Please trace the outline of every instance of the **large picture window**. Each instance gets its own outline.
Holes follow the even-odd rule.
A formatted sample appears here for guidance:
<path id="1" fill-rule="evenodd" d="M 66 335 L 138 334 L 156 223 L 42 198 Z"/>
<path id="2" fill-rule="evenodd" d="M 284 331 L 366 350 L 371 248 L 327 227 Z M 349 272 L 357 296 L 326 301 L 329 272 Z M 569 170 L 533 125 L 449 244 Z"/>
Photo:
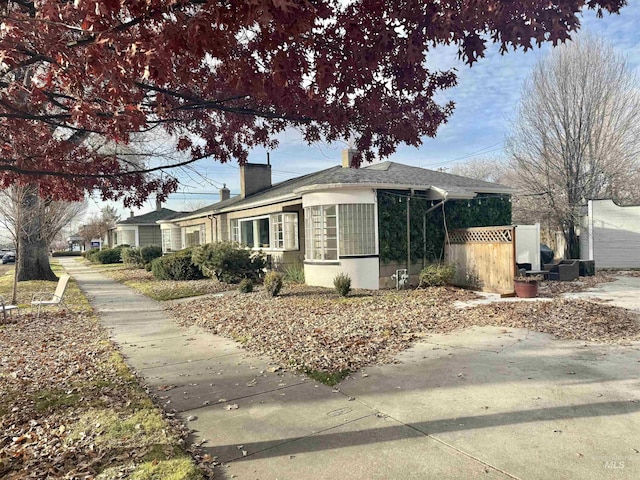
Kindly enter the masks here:
<path id="1" fill-rule="evenodd" d="M 298 250 L 298 215 L 295 213 L 280 213 L 262 217 L 242 219 L 235 219 L 231 220 L 231 237 L 232 241 L 238 241 L 243 245 L 250 248 L 262 248 L 276 250 Z"/>
<path id="2" fill-rule="evenodd" d="M 363 256 L 376 254 L 375 227 L 375 204 L 343 204 L 309 207 L 305 209 L 305 237 L 306 247 L 305 256 L 307 260 L 316 261 L 334 261 L 343 256 Z"/>

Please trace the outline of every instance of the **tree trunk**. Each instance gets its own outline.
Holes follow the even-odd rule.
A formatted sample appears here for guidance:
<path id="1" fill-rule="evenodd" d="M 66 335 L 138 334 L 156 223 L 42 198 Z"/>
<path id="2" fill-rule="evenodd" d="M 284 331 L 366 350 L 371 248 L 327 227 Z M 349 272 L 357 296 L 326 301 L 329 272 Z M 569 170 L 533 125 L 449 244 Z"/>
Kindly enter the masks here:
<path id="1" fill-rule="evenodd" d="M 40 202 L 37 193 L 37 188 L 33 185 L 26 189 L 20 203 L 20 218 L 16 227 L 18 239 L 17 265 L 18 281 L 39 280 L 58 280 L 50 266 L 48 254 L 48 241 L 41 236 L 45 212 L 40 206 Z"/>
<path id="2" fill-rule="evenodd" d="M 565 257 L 568 259 L 580 259 L 580 250 L 579 239 L 576 233 L 575 223 L 572 220 L 568 225 L 564 232 L 565 240 L 566 244 L 565 249 Z"/>

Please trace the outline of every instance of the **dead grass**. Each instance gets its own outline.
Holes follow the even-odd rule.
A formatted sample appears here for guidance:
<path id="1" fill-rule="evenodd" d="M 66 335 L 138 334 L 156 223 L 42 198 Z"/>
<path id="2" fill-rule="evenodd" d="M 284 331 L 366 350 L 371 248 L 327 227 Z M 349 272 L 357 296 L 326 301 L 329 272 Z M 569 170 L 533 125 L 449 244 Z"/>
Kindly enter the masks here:
<path id="1" fill-rule="evenodd" d="M 213 293 L 217 293 L 233 289 L 233 287 L 211 279 L 180 281 L 159 280 L 154 277 L 152 273 L 144 269 L 121 266 L 119 268 L 103 269 L 102 273 L 113 279 L 130 287 L 149 297 L 159 301 L 164 301 L 199 296 Z"/>
<path id="2" fill-rule="evenodd" d="M 35 280 L 19 282 L 17 286 L 17 304 L 24 309 L 29 308 L 34 294 L 41 292 L 52 295 L 57 285 L 57 281 L 47 281 Z M 71 310 L 75 312 L 91 312 L 91 307 L 85 296 L 82 293 L 75 281 L 71 279 L 67 286 L 64 301 Z M 11 269 L 4 275 L 0 277 L 0 295 L 8 302 L 12 297 L 14 273 L 15 269 Z M 62 268 L 59 264 L 52 262 L 51 266 L 53 271 L 59 276 L 64 272 Z M 58 307 L 45 307 L 43 311 L 49 310 L 53 311 L 58 309 Z"/>
<path id="3" fill-rule="evenodd" d="M 198 480 L 211 475 L 213 466 L 208 460 L 198 460 L 200 468 L 186 451 L 184 440 L 189 432 L 176 421 L 164 417 L 141 387 L 92 314 L 88 301 L 72 280 L 64 297 L 71 311 L 43 311 L 39 318 L 27 313 L 12 317 L 12 323 L 0 325 L 0 472 L 0 478 L 12 479 L 27 478 L 118 478 Z M 53 293 L 56 282 L 37 282 L 18 283 L 18 300 L 23 305 L 29 304 L 33 291 L 42 290 Z M 13 278 L 12 271 L 0 278 L 0 293 L 10 296 Z M 59 265 L 53 265 L 55 273 L 60 273 Z"/>

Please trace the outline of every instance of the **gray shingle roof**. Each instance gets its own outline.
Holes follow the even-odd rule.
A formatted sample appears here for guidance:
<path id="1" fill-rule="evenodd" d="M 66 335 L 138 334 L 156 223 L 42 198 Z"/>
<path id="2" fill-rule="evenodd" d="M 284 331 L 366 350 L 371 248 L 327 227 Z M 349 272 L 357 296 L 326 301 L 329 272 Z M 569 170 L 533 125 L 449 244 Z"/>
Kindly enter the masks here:
<path id="1" fill-rule="evenodd" d="M 119 221 L 116 225 L 145 225 L 143 224 L 155 225 L 157 221 L 184 215 L 184 212 L 177 212 L 173 210 L 165 208 L 161 208 L 160 210 L 155 210 L 149 213 L 128 218 L 124 220 Z"/>
<path id="2" fill-rule="evenodd" d="M 391 187 L 395 185 L 399 188 L 414 187 L 426 189 L 436 187 L 454 193 L 513 193 L 513 189 L 502 185 L 469 178 L 438 171 L 386 161 L 356 169 L 337 166 L 313 173 L 281 182 L 259 192 L 253 194 L 243 199 L 238 196 L 208 206 L 184 215 L 184 217 L 193 217 L 207 213 L 215 213 L 257 203 L 264 203 L 270 200 L 282 197 L 301 198 L 298 190 L 307 187 L 338 184 L 347 185 L 383 185 Z"/>

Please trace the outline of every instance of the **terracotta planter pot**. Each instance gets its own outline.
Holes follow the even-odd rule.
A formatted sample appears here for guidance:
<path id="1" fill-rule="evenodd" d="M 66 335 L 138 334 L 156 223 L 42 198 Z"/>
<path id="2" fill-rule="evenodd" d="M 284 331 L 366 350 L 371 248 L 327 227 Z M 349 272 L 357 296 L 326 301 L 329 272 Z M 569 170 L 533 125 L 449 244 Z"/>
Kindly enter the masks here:
<path id="1" fill-rule="evenodd" d="M 538 282 L 536 281 L 529 282 L 517 280 L 514 280 L 514 286 L 517 297 L 524 298 L 535 298 L 538 293 Z"/>

